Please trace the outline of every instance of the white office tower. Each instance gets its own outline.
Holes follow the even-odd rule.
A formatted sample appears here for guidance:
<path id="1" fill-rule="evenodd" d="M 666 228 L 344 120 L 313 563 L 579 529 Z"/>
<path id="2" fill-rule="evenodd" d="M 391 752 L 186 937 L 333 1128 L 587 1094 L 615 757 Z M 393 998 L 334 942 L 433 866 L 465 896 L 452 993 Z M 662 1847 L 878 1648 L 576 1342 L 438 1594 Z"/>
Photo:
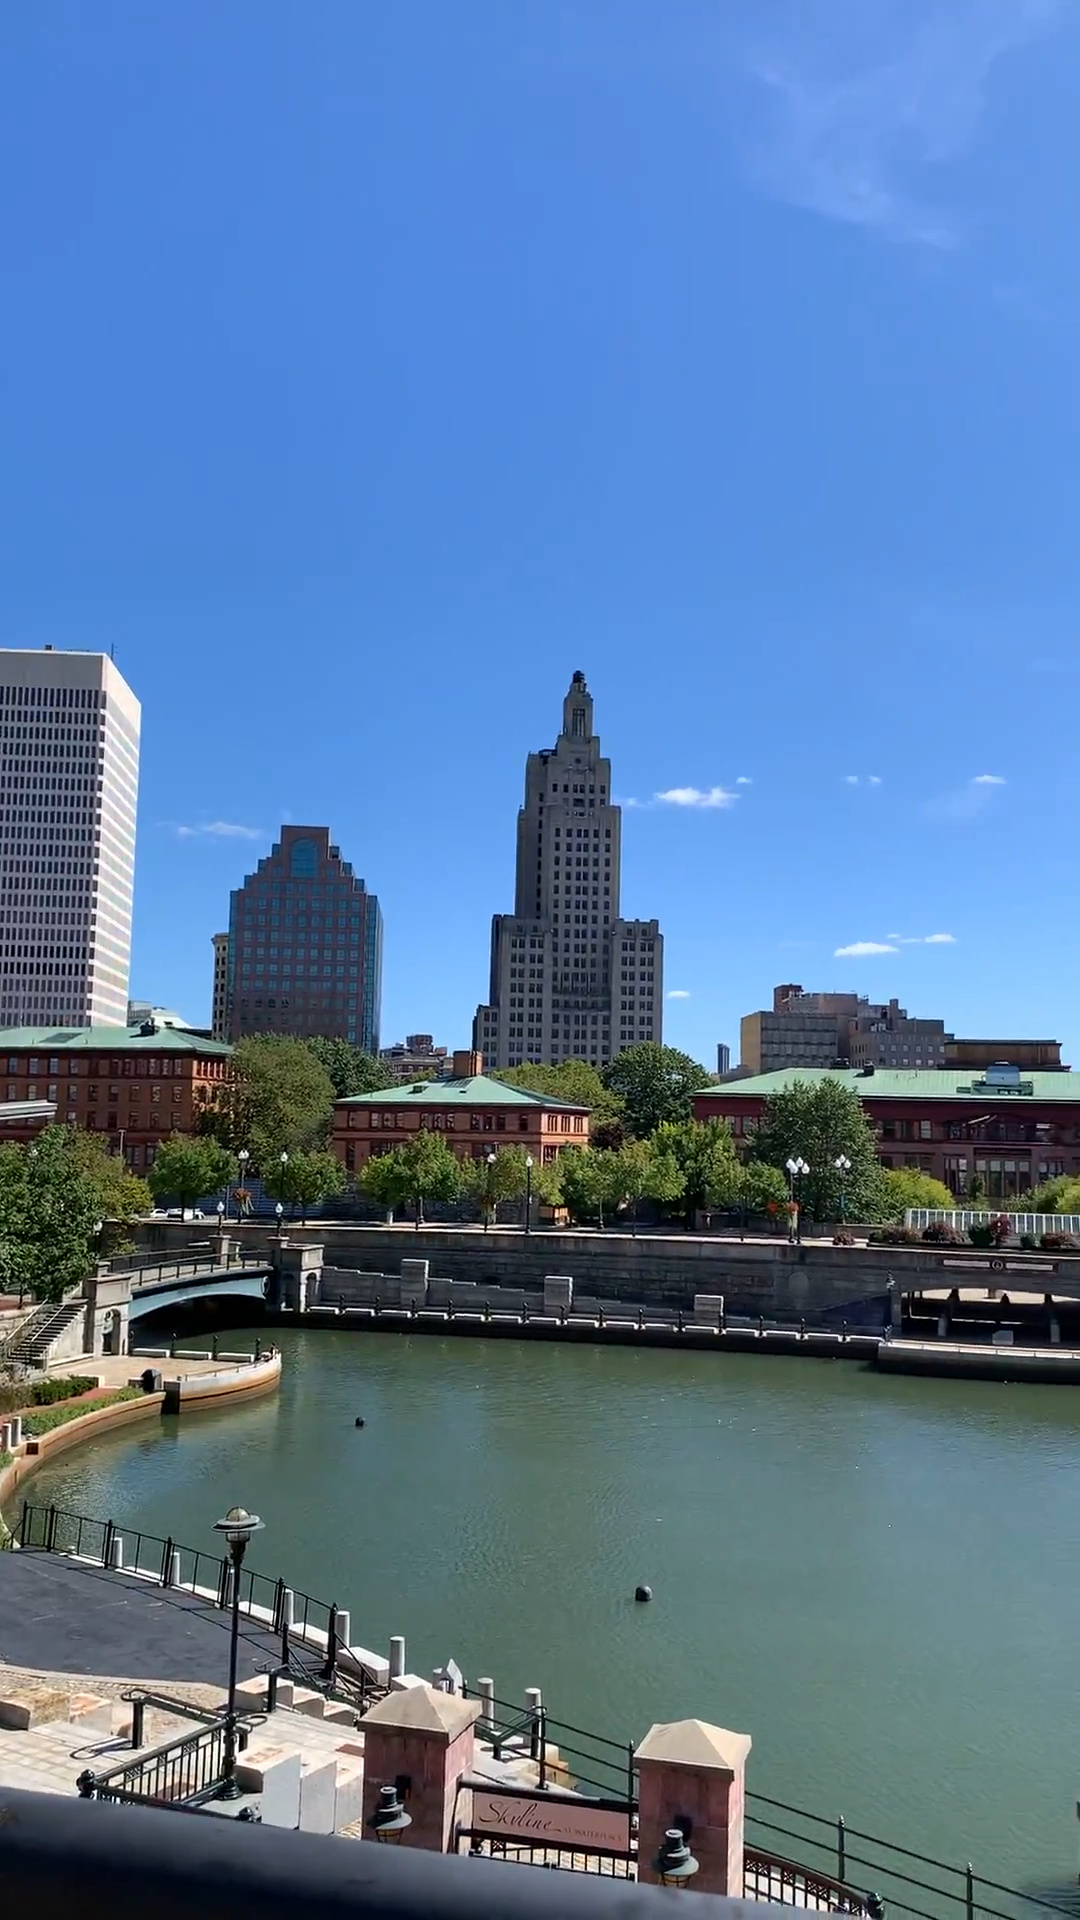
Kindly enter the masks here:
<path id="1" fill-rule="evenodd" d="M 0 650 L 0 1027 L 125 1026 L 128 1003 L 141 707 L 110 658 L 94 653 L 64 652 L 47 647 L 39 651 Z"/>

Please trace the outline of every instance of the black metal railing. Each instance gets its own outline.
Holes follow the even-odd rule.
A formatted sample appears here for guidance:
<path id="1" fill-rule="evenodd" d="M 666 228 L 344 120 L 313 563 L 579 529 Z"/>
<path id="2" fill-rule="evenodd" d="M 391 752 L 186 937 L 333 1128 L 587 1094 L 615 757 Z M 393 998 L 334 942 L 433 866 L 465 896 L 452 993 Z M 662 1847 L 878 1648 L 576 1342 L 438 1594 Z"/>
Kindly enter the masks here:
<path id="1" fill-rule="evenodd" d="M 87 1769 L 77 1778 L 76 1787 L 81 1798 L 182 1807 L 200 1807 L 216 1799 L 225 1784 L 226 1728 L 223 1719 L 192 1733 L 180 1736 L 124 1764 L 99 1772 Z"/>
<path id="2" fill-rule="evenodd" d="M 539 1787 L 570 1784 L 591 1794 L 617 1799 L 636 1812 L 636 1772 L 633 1741 L 621 1742 L 554 1718 L 543 1705 L 523 1709 L 466 1686 L 463 1690 L 465 1697 L 480 1701 L 485 1709 L 477 1731 L 491 1744 L 496 1760 L 510 1753 L 527 1754 L 537 1765 Z M 549 1745 L 557 1748 L 558 1759 L 548 1754 Z"/>
<path id="3" fill-rule="evenodd" d="M 15 1536 L 21 1549 L 64 1553 L 110 1567 L 116 1559 L 116 1542 L 121 1546 L 122 1571 L 153 1580 L 160 1588 L 176 1588 L 195 1594 L 223 1612 L 231 1605 L 233 1569 L 228 1559 L 137 1528 L 129 1528 L 54 1506 L 42 1507 L 25 1502 Z M 386 1692 L 374 1674 L 350 1654 L 338 1631 L 339 1608 L 245 1564 L 240 1573 L 240 1611 L 249 1627 L 279 1639 L 281 1668 L 303 1684 L 364 1711 Z"/>
<path id="4" fill-rule="evenodd" d="M 868 1899 L 883 1901 L 888 1912 L 915 1916 L 915 1920 L 1037 1920 L 1051 1912 L 1076 1920 L 1076 1906 L 1019 1890 L 976 1873 L 969 1862 L 962 1868 L 847 1825 L 845 1819 L 817 1815 L 756 1792 L 746 1793 L 747 1897 L 770 1899 L 782 1904 L 842 1912 L 866 1912 Z M 789 1856 L 795 1851 L 798 1865 Z"/>

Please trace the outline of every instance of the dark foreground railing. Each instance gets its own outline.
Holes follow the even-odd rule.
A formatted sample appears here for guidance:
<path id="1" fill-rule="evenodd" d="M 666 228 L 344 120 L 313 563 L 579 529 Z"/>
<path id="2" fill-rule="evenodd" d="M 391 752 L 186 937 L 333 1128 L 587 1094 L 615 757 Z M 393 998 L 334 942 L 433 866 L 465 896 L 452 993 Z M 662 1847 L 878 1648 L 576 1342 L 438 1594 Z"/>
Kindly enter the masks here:
<path id="1" fill-rule="evenodd" d="M 232 1820 L 0 1789 L 0 1878 L 4 1914 L 47 1920 L 115 1920 L 119 1913 L 147 1913 L 155 1920 L 353 1920 L 581 1920 L 588 1915 L 619 1920 L 661 1920 L 671 1912 L 669 1890 L 587 1875 L 524 1871 L 514 1866 L 352 1840 L 327 1838 Z M 741 1920 L 746 1907 L 721 1897 L 685 1894 L 678 1909 L 708 1920 Z"/>

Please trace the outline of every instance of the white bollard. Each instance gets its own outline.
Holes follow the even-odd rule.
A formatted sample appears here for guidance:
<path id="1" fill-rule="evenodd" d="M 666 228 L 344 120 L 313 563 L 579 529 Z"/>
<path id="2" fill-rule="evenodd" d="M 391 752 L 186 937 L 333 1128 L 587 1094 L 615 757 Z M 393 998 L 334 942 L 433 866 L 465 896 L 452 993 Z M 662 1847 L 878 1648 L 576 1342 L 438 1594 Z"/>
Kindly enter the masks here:
<path id="1" fill-rule="evenodd" d="M 405 1661 L 406 1645 L 404 1636 L 392 1636 L 389 1645 L 389 1677 L 391 1681 L 401 1678 L 406 1670 Z"/>
<path id="2" fill-rule="evenodd" d="M 18 1414 L 11 1416 L 9 1423 L 9 1436 L 8 1445 L 12 1450 L 20 1445 L 22 1441 L 22 1416 Z"/>
<path id="3" fill-rule="evenodd" d="M 477 1680 L 476 1689 L 480 1699 L 481 1706 L 480 1727 L 492 1730 L 494 1726 L 494 1705 L 495 1691 L 493 1677 L 482 1677 Z"/>
<path id="4" fill-rule="evenodd" d="M 534 1716 L 538 1715 L 542 1707 L 542 1690 L 537 1687 L 530 1687 L 525 1689 L 525 1705 L 526 1711 Z"/>
<path id="5" fill-rule="evenodd" d="M 167 1587 L 177 1587 L 180 1583 L 181 1575 L 180 1554 L 178 1550 L 172 1549 L 169 1555 L 166 1571 L 166 1579 L 165 1583 Z"/>
<path id="6" fill-rule="evenodd" d="M 114 1534 L 109 1541 L 108 1558 L 107 1564 L 110 1570 L 122 1570 L 124 1563 L 124 1545 L 122 1536 Z"/>
<path id="7" fill-rule="evenodd" d="M 351 1645 L 351 1616 L 349 1610 L 338 1608 L 336 1618 L 337 1642 L 347 1648 Z"/>

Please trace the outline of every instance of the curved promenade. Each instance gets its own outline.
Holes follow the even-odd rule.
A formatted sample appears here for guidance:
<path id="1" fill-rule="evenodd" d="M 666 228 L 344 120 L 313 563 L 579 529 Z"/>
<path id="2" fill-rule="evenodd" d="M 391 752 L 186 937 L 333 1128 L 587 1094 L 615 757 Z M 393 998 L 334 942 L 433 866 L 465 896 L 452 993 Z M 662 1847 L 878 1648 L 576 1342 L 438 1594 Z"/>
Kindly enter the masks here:
<path id="1" fill-rule="evenodd" d="M 161 1389 L 145 1392 L 139 1399 L 115 1402 L 97 1407 L 90 1404 L 84 1414 L 35 1437 L 27 1438 L 11 1449 L 13 1458 L 0 1472 L 0 1516 L 18 1488 L 41 1465 L 61 1453 L 109 1431 L 154 1417 L 224 1407 L 276 1390 L 281 1376 L 281 1354 L 275 1351 L 255 1359 L 229 1358 L 218 1366 L 195 1361 L 185 1366 L 181 1360 L 170 1361 Z M 102 1386 L 139 1384 L 145 1369 L 139 1370 L 137 1355 L 118 1360 L 97 1360 L 91 1364 Z M 0 1434 L 15 1416 L 0 1417 Z"/>

